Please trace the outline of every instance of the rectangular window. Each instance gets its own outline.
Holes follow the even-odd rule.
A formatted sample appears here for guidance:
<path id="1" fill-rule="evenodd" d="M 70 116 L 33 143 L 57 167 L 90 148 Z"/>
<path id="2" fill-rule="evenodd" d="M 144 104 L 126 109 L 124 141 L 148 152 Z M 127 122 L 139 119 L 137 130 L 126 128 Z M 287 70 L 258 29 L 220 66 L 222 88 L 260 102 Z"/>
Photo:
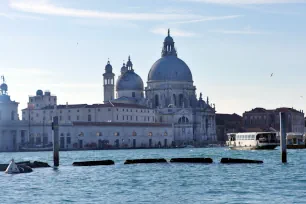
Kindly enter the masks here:
<path id="1" fill-rule="evenodd" d="M 88 115 L 88 121 L 91 122 L 91 115 Z"/>
<path id="2" fill-rule="evenodd" d="M 77 121 L 79 121 L 79 116 L 77 116 Z"/>
<path id="3" fill-rule="evenodd" d="M 68 116 L 68 120 L 70 121 L 71 120 L 71 116 Z"/>
<path id="4" fill-rule="evenodd" d="M 119 120 L 118 114 L 117 116 L 117 120 Z"/>
<path id="5" fill-rule="evenodd" d="M 138 116 L 136 116 L 136 121 L 138 121 Z"/>
<path id="6" fill-rule="evenodd" d="M 2 120 L 2 112 L 0 110 L 0 120 Z"/>
<path id="7" fill-rule="evenodd" d="M 59 117 L 60 121 L 62 120 L 62 116 Z"/>
<path id="8" fill-rule="evenodd" d="M 132 116 L 130 116 L 130 120 L 132 120 Z"/>
<path id="9" fill-rule="evenodd" d="M 122 117 L 124 121 L 124 116 L 122 116 Z"/>

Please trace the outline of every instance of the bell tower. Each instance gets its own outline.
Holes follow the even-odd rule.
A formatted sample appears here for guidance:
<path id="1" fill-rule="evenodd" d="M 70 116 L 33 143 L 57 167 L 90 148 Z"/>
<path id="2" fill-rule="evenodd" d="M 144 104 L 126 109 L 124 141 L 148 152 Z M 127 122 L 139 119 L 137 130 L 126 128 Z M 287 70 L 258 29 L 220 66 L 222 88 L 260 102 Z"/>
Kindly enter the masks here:
<path id="1" fill-rule="evenodd" d="M 103 74 L 104 92 L 104 103 L 110 102 L 109 101 L 114 99 L 114 79 L 115 75 L 112 71 L 112 67 L 109 60 L 108 59 L 107 65 L 105 67 L 105 73 Z"/>

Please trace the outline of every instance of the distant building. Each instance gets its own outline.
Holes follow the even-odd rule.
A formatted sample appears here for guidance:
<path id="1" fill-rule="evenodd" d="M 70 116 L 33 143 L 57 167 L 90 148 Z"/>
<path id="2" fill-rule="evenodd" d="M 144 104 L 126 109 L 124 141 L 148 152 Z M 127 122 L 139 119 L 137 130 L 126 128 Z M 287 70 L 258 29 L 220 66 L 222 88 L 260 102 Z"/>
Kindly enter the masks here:
<path id="1" fill-rule="evenodd" d="M 241 116 L 234 113 L 235 114 L 216 114 L 216 122 L 217 136 L 217 140 L 223 142 L 227 140 L 227 133 L 232 133 L 241 132 L 242 130 L 242 128 L 243 120 Z"/>
<path id="2" fill-rule="evenodd" d="M 8 86 L 5 82 L 3 75 L 2 78 L 2 83 L 0 86 L 0 151 L 14 151 L 18 150 L 20 144 L 25 143 L 28 133 L 28 128 L 25 123 L 21 122 L 18 115 L 18 102 L 12 101 L 8 93 Z"/>
<path id="3" fill-rule="evenodd" d="M 284 111 L 288 122 L 287 125 L 287 131 L 290 132 L 298 132 L 303 133 L 304 131 L 305 124 L 305 120 L 303 111 L 299 111 L 292 108 L 288 108 L 282 107 L 284 108 L 279 108 L 271 110 L 269 110 L 262 108 L 256 108 L 246 112 L 243 115 L 243 125 L 246 131 L 252 131 L 256 130 L 267 131 L 274 131 L 272 130 L 279 131 L 280 129 L 280 120 L 279 113 Z"/>

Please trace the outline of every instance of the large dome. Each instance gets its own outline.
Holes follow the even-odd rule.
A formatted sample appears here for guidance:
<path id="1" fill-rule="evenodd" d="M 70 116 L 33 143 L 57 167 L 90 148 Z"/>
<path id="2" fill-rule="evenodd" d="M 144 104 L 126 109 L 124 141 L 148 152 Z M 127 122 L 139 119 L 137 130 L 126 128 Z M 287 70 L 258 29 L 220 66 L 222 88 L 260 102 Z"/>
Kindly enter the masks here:
<path id="1" fill-rule="evenodd" d="M 140 76 L 136 74 L 133 70 L 130 70 L 121 75 L 117 81 L 116 85 L 116 89 L 117 91 L 128 90 L 136 90 L 143 91 L 144 87 L 143 81 L 142 80 Z"/>
<path id="2" fill-rule="evenodd" d="M 176 56 L 172 55 L 166 55 L 154 63 L 149 72 L 148 77 L 148 82 L 157 81 L 176 81 L 193 82 L 192 75 L 192 74 L 187 64 Z"/>

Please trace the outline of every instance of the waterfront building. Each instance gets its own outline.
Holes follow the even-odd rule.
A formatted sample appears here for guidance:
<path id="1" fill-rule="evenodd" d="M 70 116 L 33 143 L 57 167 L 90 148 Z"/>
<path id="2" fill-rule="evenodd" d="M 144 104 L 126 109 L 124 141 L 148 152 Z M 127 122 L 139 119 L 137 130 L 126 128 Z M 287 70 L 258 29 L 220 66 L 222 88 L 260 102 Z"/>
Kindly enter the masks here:
<path id="1" fill-rule="evenodd" d="M 303 111 L 299 111 L 295 109 L 291 108 L 287 108 L 283 107 L 284 108 L 280 108 L 269 110 L 262 108 L 255 108 L 250 111 L 248 111 L 243 114 L 243 118 L 244 128 L 248 131 L 252 131 L 255 129 L 263 131 L 279 131 L 280 129 L 280 122 L 279 113 L 281 112 L 285 112 L 285 115 L 288 122 L 287 123 L 287 132 L 296 132 L 303 133 L 304 131 L 305 120 Z"/>
<path id="2" fill-rule="evenodd" d="M 196 92 L 191 71 L 185 62 L 179 58 L 174 43 L 169 31 L 164 41 L 161 58 L 154 63 L 149 71 L 146 88 L 142 79 L 137 73 L 130 56 L 126 64 L 122 66 L 119 76 L 116 81 L 111 63 L 108 59 L 103 75 L 104 103 L 100 104 L 70 104 L 58 105 L 56 96 L 47 91 L 38 90 L 35 95 L 29 97 L 28 107 L 22 110 L 22 121 L 27 127 L 27 135 L 25 143 L 31 146 L 49 146 L 52 141 L 52 118 L 58 115 L 60 127 L 60 149 L 75 149 L 86 148 L 90 149 L 101 148 L 135 148 L 180 146 L 189 144 L 200 145 L 216 142 L 215 106 L 209 103 L 209 99 L 203 101 L 202 92 L 197 100 Z"/>
<path id="3" fill-rule="evenodd" d="M 216 124 L 217 136 L 217 140 L 220 141 L 224 142 L 228 140 L 228 138 L 227 134 L 229 133 L 233 133 L 242 132 L 243 130 L 243 120 L 241 116 L 237 114 L 233 113 L 235 114 L 216 114 Z"/>
<path id="4" fill-rule="evenodd" d="M 18 111 L 18 102 L 12 101 L 8 93 L 8 86 L 5 82 L 4 76 L 1 76 L 2 82 L 0 86 L 0 151 L 15 151 L 19 149 L 19 145 L 25 143 L 28 133 L 28 128 L 25 123 L 19 120 Z"/>

